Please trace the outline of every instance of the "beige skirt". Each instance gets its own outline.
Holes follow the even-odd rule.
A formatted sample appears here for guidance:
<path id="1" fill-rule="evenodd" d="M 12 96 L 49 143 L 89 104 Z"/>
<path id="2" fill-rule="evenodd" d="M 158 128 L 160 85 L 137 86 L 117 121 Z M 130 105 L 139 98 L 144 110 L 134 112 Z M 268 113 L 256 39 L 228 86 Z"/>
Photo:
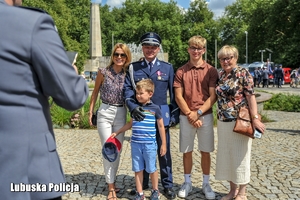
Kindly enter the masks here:
<path id="1" fill-rule="evenodd" d="M 217 126 L 218 140 L 217 152 L 216 163 L 216 173 L 215 178 L 218 180 L 225 180 L 230 181 L 236 184 L 246 184 L 250 182 L 250 165 L 251 155 L 252 139 L 246 136 L 233 132 L 234 124 L 235 126 L 235 121 L 231 122 L 225 122 L 218 120 Z"/>

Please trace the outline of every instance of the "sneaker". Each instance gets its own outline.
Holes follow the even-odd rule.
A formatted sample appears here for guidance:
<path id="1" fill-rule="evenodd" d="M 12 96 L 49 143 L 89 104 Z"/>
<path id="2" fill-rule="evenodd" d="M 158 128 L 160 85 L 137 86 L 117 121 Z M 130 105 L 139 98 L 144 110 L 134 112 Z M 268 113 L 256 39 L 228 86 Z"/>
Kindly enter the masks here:
<path id="1" fill-rule="evenodd" d="M 183 183 L 178 193 L 178 196 L 182 198 L 186 198 L 188 195 L 192 190 L 192 183 L 188 183 L 187 182 Z"/>
<path id="2" fill-rule="evenodd" d="M 202 185 L 202 190 L 205 195 L 206 199 L 215 199 L 215 194 L 213 190 L 211 188 L 209 184 L 210 183 L 207 183 Z"/>
<path id="3" fill-rule="evenodd" d="M 160 194 L 158 190 L 152 190 L 150 198 L 150 200 L 159 200 L 160 196 Z"/>
<path id="4" fill-rule="evenodd" d="M 141 196 L 138 192 L 136 195 L 132 200 L 144 200 L 145 198 L 144 194 L 142 195 Z"/>

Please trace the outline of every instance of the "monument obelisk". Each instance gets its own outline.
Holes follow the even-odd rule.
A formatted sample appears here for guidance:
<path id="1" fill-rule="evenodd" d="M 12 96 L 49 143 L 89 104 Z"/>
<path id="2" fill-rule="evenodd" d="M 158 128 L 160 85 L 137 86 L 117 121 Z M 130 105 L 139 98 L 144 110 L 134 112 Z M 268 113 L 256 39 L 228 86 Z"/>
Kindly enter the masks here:
<path id="1" fill-rule="evenodd" d="M 93 3 L 91 3 L 91 7 L 90 26 L 90 57 L 92 60 L 98 58 L 102 56 L 102 49 L 101 32 L 100 19 L 100 15 L 99 4 Z"/>
<path id="2" fill-rule="evenodd" d="M 95 3 L 91 3 L 90 18 L 90 33 L 89 31 L 90 37 L 90 42 L 89 47 L 90 59 L 86 61 L 84 68 L 86 72 L 97 72 L 100 66 L 104 67 L 103 60 L 105 60 L 102 56 L 102 45 L 101 36 L 100 15 L 100 9 L 99 4 Z"/>

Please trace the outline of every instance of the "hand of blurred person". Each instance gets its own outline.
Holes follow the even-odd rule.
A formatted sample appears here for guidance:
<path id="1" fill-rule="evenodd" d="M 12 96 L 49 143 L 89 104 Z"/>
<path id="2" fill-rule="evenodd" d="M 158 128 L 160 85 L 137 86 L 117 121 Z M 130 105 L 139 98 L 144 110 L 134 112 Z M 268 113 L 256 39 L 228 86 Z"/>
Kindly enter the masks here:
<path id="1" fill-rule="evenodd" d="M 72 65 L 76 72 L 76 74 L 78 74 L 78 70 L 76 65 L 74 64 Z"/>

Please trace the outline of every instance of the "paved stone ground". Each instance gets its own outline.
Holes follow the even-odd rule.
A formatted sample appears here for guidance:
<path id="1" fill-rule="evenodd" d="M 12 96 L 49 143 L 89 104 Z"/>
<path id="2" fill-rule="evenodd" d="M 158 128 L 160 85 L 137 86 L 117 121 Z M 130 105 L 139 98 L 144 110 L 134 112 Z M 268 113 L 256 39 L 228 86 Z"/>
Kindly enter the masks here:
<path id="1" fill-rule="evenodd" d="M 275 199 L 286 200 L 291 199 L 296 199 L 300 200 L 300 139 L 300 113 L 290 113 L 275 111 L 263 111 L 267 116 L 275 122 L 266 123 L 267 130 L 262 139 L 255 139 L 253 142 L 251 166 L 251 181 L 248 187 L 247 195 L 249 200 Z M 63 197 L 64 200 L 105 200 L 108 193 L 103 171 L 101 153 L 100 140 L 96 130 L 71 130 L 55 129 L 58 149 L 68 183 L 75 183 L 80 185 L 80 192 L 67 193 Z M 121 190 L 118 196 L 118 200 L 131 199 L 129 192 L 134 185 L 134 174 L 131 170 L 131 163 L 129 137 L 131 133 L 128 131 L 123 145 L 123 149 L 116 184 Z M 178 150 L 178 129 L 171 129 L 171 137 L 173 168 L 174 190 L 178 191 L 184 179 L 183 174 L 182 155 Z M 202 179 L 202 174 L 200 166 L 200 155 L 198 151 L 194 151 L 194 165 L 192 174 L 193 188 L 193 192 L 185 199 L 205 199 L 201 189 Z M 215 172 L 216 150 L 212 154 L 211 185 L 216 194 L 216 199 L 219 199 L 227 193 L 229 186 L 228 182 L 215 180 L 214 176 Z M 150 197 L 150 190 L 145 191 L 146 197 Z M 217 144 L 217 137 L 215 137 L 215 144 Z M 161 199 L 166 199 L 162 194 Z M 215 128 L 215 136 L 217 135 Z M 161 184 L 159 186 L 162 191 Z"/>

